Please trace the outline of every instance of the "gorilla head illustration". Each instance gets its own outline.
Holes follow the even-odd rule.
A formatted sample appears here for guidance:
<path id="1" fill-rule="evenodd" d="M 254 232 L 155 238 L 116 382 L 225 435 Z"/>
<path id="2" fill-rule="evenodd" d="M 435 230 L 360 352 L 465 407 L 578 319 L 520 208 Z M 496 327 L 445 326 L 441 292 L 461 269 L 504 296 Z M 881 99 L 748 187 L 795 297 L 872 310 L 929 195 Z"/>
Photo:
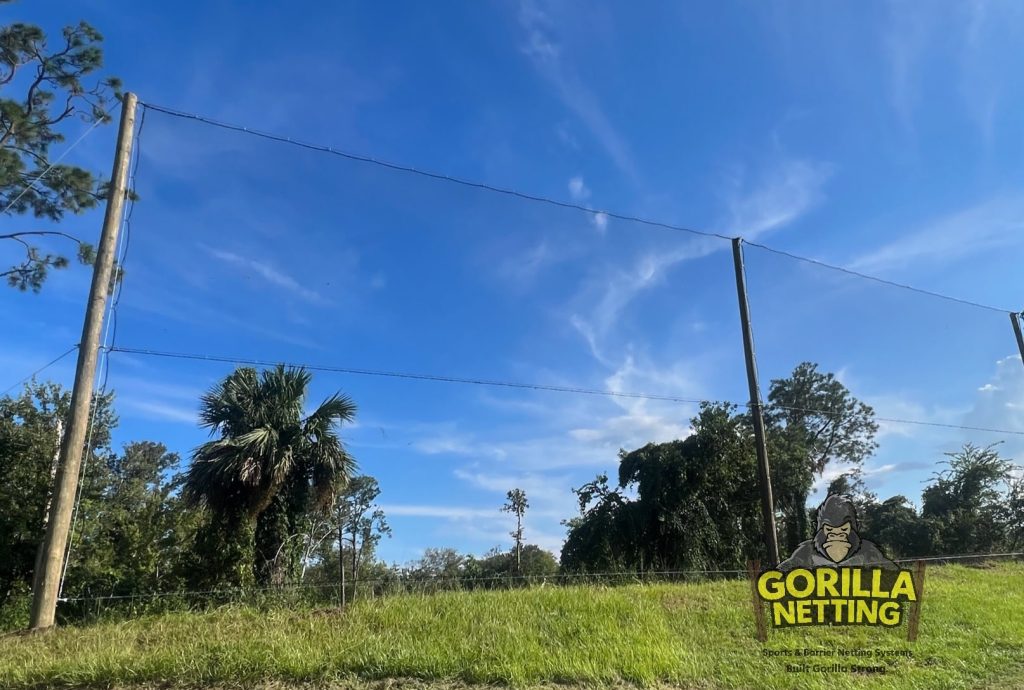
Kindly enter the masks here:
<path id="1" fill-rule="evenodd" d="M 858 534 L 858 522 L 855 507 L 848 498 L 836 494 L 828 497 L 819 509 L 817 519 L 817 529 L 814 539 L 814 544 L 817 551 L 837 563 L 843 561 L 847 556 L 857 552 L 860 546 L 860 538 Z"/>
<path id="2" fill-rule="evenodd" d="M 874 543 L 859 536 L 860 527 L 854 503 L 849 496 L 829 495 L 818 509 L 816 530 L 812 538 L 800 543 L 791 556 L 778 566 L 779 570 L 788 571 L 797 568 L 840 567 L 874 567 L 889 570 L 898 570 L 897 564 L 888 559 Z"/>

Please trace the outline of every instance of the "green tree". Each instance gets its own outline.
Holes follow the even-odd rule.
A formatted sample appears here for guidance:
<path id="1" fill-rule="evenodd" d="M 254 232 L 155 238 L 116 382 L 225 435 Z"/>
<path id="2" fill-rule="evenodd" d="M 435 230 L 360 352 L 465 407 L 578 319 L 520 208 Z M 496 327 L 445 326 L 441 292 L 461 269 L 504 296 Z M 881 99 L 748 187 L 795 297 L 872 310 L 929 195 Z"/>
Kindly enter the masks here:
<path id="1" fill-rule="evenodd" d="M 516 568 L 515 553 L 496 548 L 480 559 L 468 557 L 462 575 L 464 585 L 469 589 L 478 588 L 491 589 L 505 586 L 509 581 L 508 574 Z M 524 544 L 519 554 L 518 577 L 510 581 L 519 587 L 535 583 L 539 579 L 557 576 L 559 569 L 559 563 L 551 553 L 534 544 Z"/>
<path id="2" fill-rule="evenodd" d="M 619 490 L 610 491 L 602 478 L 578 491 L 582 515 L 572 523 L 562 554 L 562 565 L 566 570 L 594 572 L 608 566 L 639 570 L 718 569 L 743 567 L 746 559 L 763 553 L 756 472 L 751 434 L 743 416 L 734 414 L 734 406 L 705 403 L 692 422 L 694 434 L 683 440 L 648 445 L 634 451 L 620 453 Z M 635 487 L 637 499 L 628 501 L 620 491 Z"/>
<path id="3" fill-rule="evenodd" d="M 773 490 L 781 515 L 782 545 L 790 552 L 802 541 L 810 537 L 807 504 L 814 476 L 822 476 L 826 469 L 837 462 L 857 471 L 876 448 L 875 435 L 878 429 L 872 408 L 855 398 L 833 374 L 820 372 L 816 364 L 805 362 L 797 366 L 789 378 L 772 380 L 764 415 L 769 439 L 773 472 Z"/>
<path id="4" fill-rule="evenodd" d="M 627 508 L 628 501 L 620 490 L 609 486 L 607 474 L 601 473 L 592 481 L 572 491 L 578 498 L 580 514 L 561 523 L 569 530 L 560 555 L 561 568 L 568 572 L 616 572 L 628 569 L 631 563 L 639 563 L 639 558 L 634 554 L 636 542 L 623 515 Z"/>
<path id="5" fill-rule="evenodd" d="M 1007 551 L 1016 552 L 1024 545 L 1024 472 L 1018 467 L 1016 471 L 1010 478 L 1005 509 L 1005 517 L 1007 545 Z"/>
<path id="6" fill-rule="evenodd" d="M 338 556 L 339 572 L 342 582 L 345 582 L 346 560 L 350 563 L 353 599 L 357 594 L 361 565 L 373 561 L 377 546 L 384 535 L 391 536 L 391 529 L 382 510 L 375 502 L 380 493 L 379 484 L 373 476 L 361 475 L 348 480 L 336 499 L 334 508 L 339 547 Z M 349 552 L 346 559 L 346 546 Z"/>
<path id="7" fill-rule="evenodd" d="M 70 393 L 56 383 L 39 383 L 34 380 L 26 385 L 19 397 L 0 397 L 0 605 L 15 592 L 25 593 L 30 587 L 37 553 L 43 537 L 56 466 L 59 423 L 66 418 L 70 408 Z M 117 418 L 112 409 L 113 393 L 94 397 L 91 414 L 94 424 L 83 449 L 83 461 L 87 477 L 91 468 L 101 465 L 109 451 L 111 429 L 117 426 Z"/>
<path id="8" fill-rule="evenodd" d="M 188 530 L 178 523 L 187 516 L 178 508 L 181 502 L 175 494 L 172 472 L 179 464 L 179 457 L 160 443 L 144 441 L 127 443 L 120 455 L 110 454 L 105 461 L 88 468 L 79 509 L 77 536 L 74 549 L 69 558 L 65 591 L 69 596 L 129 595 L 180 589 L 185 584 L 180 577 L 183 564 L 179 541 L 188 540 Z"/>
<path id="9" fill-rule="evenodd" d="M 934 552 L 942 554 L 958 554 L 983 553 L 1002 548 L 1011 540 L 1012 523 L 1007 520 L 1007 510 L 1014 498 L 1015 483 L 1014 466 L 995 450 L 996 444 L 983 448 L 967 443 L 958 452 L 948 453 L 947 469 L 935 475 L 932 482 L 923 492 L 922 516 L 928 523 Z"/>
<path id="10" fill-rule="evenodd" d="M 409 577 L 414 580 L 456 580 L 462 575 L 469 559 L 453 548 L 448 547 L 440 548 L 429 547 L 425 549 L 421 558 L 411 563 L 405 568 Z"/>
<path id="11" fill-rule="evenodd" d="M 184 493 L 192 502 L 205 504 L 217 520 L 219 529 L 237 532 L 244 522 L 255 519 L 253 564 L 257 583 L 278 585 L 296 579 L 301 566 L 302 548 L 289 537 L 302 533 L 303 521 L 311 511 L 328 509 L 333 502 L 335 489 L 352 475 L 356 466 L 338 435 L 336 427 L 355 418 L 355 403 L 339 393 L 327 398 L 310 416 L 302 417 L 311 376 L 306 370 L 281 366 L 259 373 L 253 368 L 239 368 L 201 397 L 200 423 L 219 436 L 196 449 L 184 483 Z"/>
<path id="12" fill-rule="evenodd" d="M 96 206 L 108 193 L 109 183 L 85 169 L 51 160 L 51 146 L 65 140 L 58 129 L 61 123 L 76 118 L 86 123 L 107 123 L 112 119 L 108 112 L 112 99 L 120 99 L 120 81 L 112 77 L 90 81 L 92 75 L 103 66 L 102 36 L 86 22 L 63 28 L 61 46 L 51 49 L 41 27 L 17 22 L 0 28 L 0 149 L 0 206 L 5 214 L 32 214 L 35 218 L 57 223 L 68 213 L 78 214 Z M 39 292 L 50 269 L 65 268 L 70 262 L 63 253 L 51 253 L 36 244 L 40 238 L 51 237 L 76 243 L 78 260 L 90 264 L 94 258 L 93 247 L 69 233 L 32 228 L 0 235 L 6 245 L 16 246 L 24 254 L 22 259 L 0 274 L 12 287 Z"/>
<path id="13" fill-rule="evenodd" d="M 525 513 L 529 506 L 525 491 L 517 488 L 507 492 L 507 499 L 501 510 L 508 513 L 514 514 L 516 518 L 516 529 L 510 533 L 514 541 L 515 559 L 515 567 L 517 572 L 521 572 L 521 555 L 523 540 L 523 520 Z"/>
<path id="14" fill-rule="evenodd" d="M 906 558 L 929 555 L 929 544 L 927 524 L 907 498 L 901 495 L 897 495 L 880 502 L 865 503 L 863 510 L 862 531 L 873 541 L 880 546 L 885 554 L 891 558 Z"/>

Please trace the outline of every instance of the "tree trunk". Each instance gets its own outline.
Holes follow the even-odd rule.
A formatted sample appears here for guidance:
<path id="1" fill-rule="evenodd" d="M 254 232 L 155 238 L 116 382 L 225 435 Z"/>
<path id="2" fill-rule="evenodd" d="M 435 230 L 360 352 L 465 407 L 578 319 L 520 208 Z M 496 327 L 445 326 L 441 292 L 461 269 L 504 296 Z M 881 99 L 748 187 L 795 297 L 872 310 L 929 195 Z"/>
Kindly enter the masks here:
<path id="1" fill-rule="evenodd" d="M 352 576 L 353 586 L 352 601 L 356 599 L 359 578 L 358 571 L 358 553 L 356 549 L 356 534 L 354 530 L 351 537 L 352 545 Z"/>
<path id="2" fill-rule="evenodd" d="M 279 492 L 263 512 L 259 514 L 256 521 L 254 573 L 257 584 L 262 587 L 283 585 L 287 579 L 290 561 L 289 554 L 284 553 L 286 541 L 288 537 L 288 509 L 286 497 Z"/>
<path id="3" fill-rule="evenodd" d="M 340 580 L 340 595 L 342 609 L 346 604 L 346 594 L 345 590 L 346 584 L 344 550 L 344 538 L 343 523 L 339 518 L 338 537 L 339 558 Z"/>
<path id="4" fill-rule="evenodd" d="M 517 524 L 516 547 L 516 564 L 517 574 L 521 574 L 521 554 L 522 532 L 522 518 L 521 514 L 517 514 Z"/>

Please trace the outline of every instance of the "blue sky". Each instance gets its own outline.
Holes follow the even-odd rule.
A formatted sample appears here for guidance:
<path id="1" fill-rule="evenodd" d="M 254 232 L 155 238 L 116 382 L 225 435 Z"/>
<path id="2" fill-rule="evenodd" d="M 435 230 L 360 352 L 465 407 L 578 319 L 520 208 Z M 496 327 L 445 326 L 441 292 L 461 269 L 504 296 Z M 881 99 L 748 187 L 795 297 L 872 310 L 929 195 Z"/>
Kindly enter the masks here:
<path id="1" fill-rule="evenodd" d="M 1001 307 L 1022 308 L 1019 264 L 1024 246 L 1024 84 L 1018 79 L 1024 59 L 1014 40 L 1024 26 L 1024 11 L 1012 3 L 862 3 L 854 6 L 742 3 L 631 6 L 596 2 L 406 3 L 387 8 L 363 2 L 304 10 L 276 3 L 160 3 L 38 2 L 4 6 L 7 17 L 41 23 L 50 31 L 84 18 L 105 33 L 108 65 L 143 101 L 507 188 L 751 240 L 913 285 Z M 740 401 L 746 389 L 729 243 L 459 187 L 148 112 L 140 140 L 141 160 L 115 343 L 128 347 Z M 380 548 L 387 561 L 408 562 L 430 545 L 476 552 L 509 544 L 510 519 L 498 511 L 508 488 L 524 488 L 530 500 L 526 538 L 557 552 L 575 504 L 570 489 L 617 467 L 617 450 L 685 436 L 695 405 L 318 373 L 313 398 L 341 389 L 359 403 L 358 423 L 344 434 L 363 471 L 377 476 L 395 535 Z M 762 389 L 806 359 L 834 372 L 882 417 L 1024 430 L 1024 375 L 1006 316 L 872 283 L 748 247 L 746 259 Z M 197 395 L 231 370 L 230 365 L 114 353 L 109 375 L 122 421 L 116 440 L 157 439 L 185 456 L 206 437 L 194 424 Z M 89 275 L 79 267 L 55 274 L 39 296 L 0 292 L 8 335 L 0 341 L 0 368 L 12 383 L 77 342 Z M 902 492 L 915 501 L 943 455 L 963 443 L 1003 440 L 1005 454 L 1024 461 L 1024 438 L 883 422 L 867 483 L 883 497 Z M 108 172 L 115 132 L 96 130 L 68 158 Z M 68 218 L 62 229 L 95 239 L 101 216 Z M 73 363 L 70 357 L 47 372 L 70 385 Z M 44 223 L 7 218 L 7 228 Z M 66 128 L 70 142 L 84 129 L 75 122 Z"/>

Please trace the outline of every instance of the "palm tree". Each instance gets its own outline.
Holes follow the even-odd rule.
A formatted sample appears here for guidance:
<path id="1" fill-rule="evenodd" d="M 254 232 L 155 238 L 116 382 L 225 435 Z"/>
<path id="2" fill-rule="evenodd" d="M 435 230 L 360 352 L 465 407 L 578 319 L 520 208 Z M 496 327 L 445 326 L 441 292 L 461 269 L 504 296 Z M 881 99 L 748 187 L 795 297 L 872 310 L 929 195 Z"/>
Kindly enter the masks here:
<path id="1" fill-rule="evenodd" d="M 195 503 L 205 504 L 217 517 L 238 521 L 255 519 L 254 571 L 258 584 L 281 584 L 294 574 L 297 550 L 288 539 L 300 532 L 301 522 L 313 510 L 326 510 L 332 505 L 335 490 L 346 483 L 356 469 L 354 459 L 346 452 L 335 426 L 354 420 L 356 406 L 349 398 L 338 393 L 326 399 L 311 415 L 303 417 L 306 394 L 311 376 L 305 369 L 280 366 L 258 373 L 254 368 L 239 368 L 201 397 L 200 424 L 219 437 L 196 448 L 183 487 L 184 495 Z"/>

